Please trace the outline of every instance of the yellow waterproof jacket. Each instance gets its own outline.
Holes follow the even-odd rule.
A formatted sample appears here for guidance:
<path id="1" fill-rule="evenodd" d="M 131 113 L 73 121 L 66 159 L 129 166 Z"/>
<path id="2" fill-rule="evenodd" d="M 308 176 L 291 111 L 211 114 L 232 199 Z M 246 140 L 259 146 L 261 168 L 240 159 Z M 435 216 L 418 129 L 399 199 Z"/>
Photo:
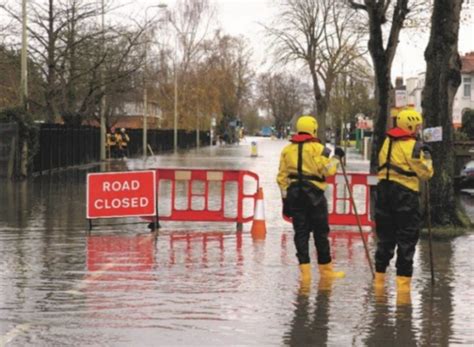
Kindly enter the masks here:
<path id="1" fill-rule="evenodd" d="M 115 138 L 116 144 L 118 148 L 122 148 L 123 140 L 122 135 L 120 133 L 116 133 L 115 136 Z"/>
<path id="2" fill-rule="evenodd" d="M 107 133 L 106 138 L 106 145 L 109 147 L 115 146 L 116 142 L 115 134 Z"/>
<path id="3" fill-rule="evenodd" d="M 295 135 L 292 139 L 292 143 L 288 144 L 281 152 L 279 170 L 277 177 L 277 183 L 279 186 L 283 197 L 286 197 L 286 191 L 288 187 L 292 182 L 297 181 L 298 169 L 298 151 L 299 143 L 303 142 L 302 151 L 302 163 L 301 167 L 303 176 L 306 176 L 305 180 L 310 182 L 320 189 L 325 190 L 328 184 L 324 182 L 326 177 L 336 175 L 338 160 L 334 158 L 329 158 L 330 150 L 318 142 L 314 141 L 298 141 L 305 138 L 306 135 Z M 317 177 L 320 180 L 306 178 Z"/>
<path id="4" fill-rule="evenodd" d="M 419 192 L 419 179 L 426 180 L 431 178 L 434 172 L 431 157 L 426 155 L 421 149 L 422 143 L 411 137 L 404 135 L 402 129 L 394 128 L 387 133 L 388 137 L 385 140 L 378 157 L 379 163 L 378 180 L 387 180 L 396 182 L 416 192 Z"/>
<path id="5" fill-rule="evenodd" d="M 130 140 L 129 135 L 124 132 L 122 132 L 120 138 L 121 142 L 120 143 L 121 147 L 127 147 L 128 143 Z"/>

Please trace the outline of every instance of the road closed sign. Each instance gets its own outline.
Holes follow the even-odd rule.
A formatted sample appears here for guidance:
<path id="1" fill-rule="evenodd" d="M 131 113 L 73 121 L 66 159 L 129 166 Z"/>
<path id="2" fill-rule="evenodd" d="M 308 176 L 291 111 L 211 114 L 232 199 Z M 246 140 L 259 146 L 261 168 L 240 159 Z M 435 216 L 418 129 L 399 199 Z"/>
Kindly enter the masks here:
<path id="1" fill-rule="evenodd" d="M 87 176 L 87 219 L 107 218 L 137 216 L 156 216 L 156 171 L 129 171 L 127 172 L 92 173 Z"/>

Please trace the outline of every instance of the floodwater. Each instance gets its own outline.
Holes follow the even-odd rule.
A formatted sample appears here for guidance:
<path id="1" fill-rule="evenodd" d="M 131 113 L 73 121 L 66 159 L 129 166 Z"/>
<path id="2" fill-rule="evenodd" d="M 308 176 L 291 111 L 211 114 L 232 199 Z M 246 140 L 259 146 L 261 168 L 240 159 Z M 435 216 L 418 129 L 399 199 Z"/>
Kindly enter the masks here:
<path id="1" fill-rule="evenodd" d="M 329 283 L 320 283 L 313 257 L 313 278 L 311 289 L 300 288 L 291 225 L 282 220 L 279 192 L 275 182 L 279 153 L 285 141 L 258 138 L 259 158 L 250 158 L 250 139 L 237 146 L 205 148 L 178 155 L 161 155 L 147 160 L 131 159 L 106 164 L 108 169 L 114 171 L 160 167 L 191 167 L 250 170 L 258 173 L 264 190 L 267 234 L 265 238 L 253 238 L 249 230 L 252 223 L 247 223 L 239 234 L 231 224 L 161 222 L 163 229 L 151 234 L 145 224 L 120 224 L 121 222 L 136 223 L 140 219 L 98 221 L 90 234 L 85 217 L 85 185 L 86 169 L 68 171 L 20 183 L 0 182 L 0 346 L 158 346 L 181 345 L 195 346 L 226 345 L 328 346 L 441 346 L 474 344 L 473 280 L 474 272 L 471 259 L 474 249 L 474 233 L 450 241 L 433 243 L 436 284 L 431 286 L 428 242 L 421 241 L 416 252 L 411 304 L 397 305 L 393 264 L 388 275 L 388 284 L 384 293 L 375 295 L 361 237 L 357 232 L 332 231 L 331 236 L 332 254 L 337 268 L 346 271 L 346 278 Z M 361 171 L 367 165 L 362 160 L 350 160 L 348 169 Z M 465 203 L 472 214 L 473 198 L 465 197 Z M 374 249 L 374 240 L 369 233 L 368 242 L 371 254 Z"/>

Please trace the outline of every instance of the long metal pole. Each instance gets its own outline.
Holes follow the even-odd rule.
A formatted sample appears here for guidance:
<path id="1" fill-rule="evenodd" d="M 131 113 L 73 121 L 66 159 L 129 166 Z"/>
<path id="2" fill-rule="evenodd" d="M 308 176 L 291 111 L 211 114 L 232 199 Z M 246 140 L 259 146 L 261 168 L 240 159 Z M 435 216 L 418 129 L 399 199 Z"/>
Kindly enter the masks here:
<path id="1" fill-rule="evenodd" d="M 174 78 L 174 138 L 173 136 L 174 144 L 174 153 L 177 153 L 178 147 L 178 87 L 177 70 L 176 53 L 175 55 L 175 60 L 174 67 L 175 65 Z"/>
<path id="2" fill-rule="evenodd" d="M 429 252 L 430 262 L 431 282 L 433 287 L 435 283 L 434 268 L 433 249 L 432 244 L 432 236 L 431 215 L 430 193 L 430 188 L 429 183 L 427 180 L 425 189 L 426 191 L 426 199 L 425 197 L 426 205 L 426 209 L 427 223 L 429 235 Z"/>
<path id="3" fill-rule="evenodd" d="M 196 124 L 196 148 L 199 149 L 200 147 L 200 121 L 199 116 L 200 118 L 200 112 L 199 107 L 197 111 Z"/>
<path id="4" fill-rule="evenodd" d="M 106 103 L 105 89 L 104 72 L 104 64 L 101 68 L 101 87 L 102 95 L 101 99 L 100 118 L 100 160 L 103 161 L 106 159 L 106 119 L 105 115 Z M 101 11 L 102 33 L 102 52 L 104 55 L 105 45 L 105 9 L 104 0 L 101 0 Z"/>
<path id="5" fill-rule="evenodd" d="M 340 162 L 347 189 L 349 193 L 350 200 L 355 214 L 358 226 L 359 231 L 361 236 L 365 251 L 367 259 L 368 259 L 369 265 L 373 279 L 374 277 L 375 279 L 375 275 L 373 266 L 368 249 L 363 233 L 359 216 L 351 190 L 349 186 L 349 184 L 343 160 L 340 160 Z"/>
<path id="6" fill-rule="evenodd" d="M 21 85 L 20 102 L 22 107 L 26 110 L 28 110 L 28 94 L 27 71 L 27 38 L 27 0 L 22 0 L 22 38 L 21 61 Z"/>
<path id="7" fill-rule="evenodd" d="M 148 113 L 147 82 L 147 56 L 148 36 L 145 32 L 145 41 L 144 64 L 144 77 L 143 81 L 144 85 L 143 96 L 143 104 L 144 102 L 143 108 L 144 112 L 143 117 L 143 156 L 146 160 L 147 154 L 147 117 Z M 148 7 L 145 11 L 145 25 L 148 25 L 147 18 L 147 13 Z"/>

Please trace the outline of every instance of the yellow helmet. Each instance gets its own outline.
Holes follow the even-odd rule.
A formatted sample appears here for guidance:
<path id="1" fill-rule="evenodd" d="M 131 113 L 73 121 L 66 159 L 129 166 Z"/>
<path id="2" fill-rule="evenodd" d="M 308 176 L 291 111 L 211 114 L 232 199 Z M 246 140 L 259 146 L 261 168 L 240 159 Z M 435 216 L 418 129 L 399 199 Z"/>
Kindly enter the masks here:
<path id="1" fill-rule="evenodd" d="M 410 133 L 415 133 L 417 129 L 417 127 L 422 125 L 423 121 L 421 114 L 416 111 L 412 109 L 405 109 L 399 113 L 396 119 L 397 119 L 397 126 L 402 129 Z"/>
<path id="2" fill-rule="evenodd" d="M 316 137 L 318 126 L 318 124 L 315 118 L 309 115 L 302 115 L 298 120 L 296 124 L 296 129 L 298 133 L 306 133 Z"/>

